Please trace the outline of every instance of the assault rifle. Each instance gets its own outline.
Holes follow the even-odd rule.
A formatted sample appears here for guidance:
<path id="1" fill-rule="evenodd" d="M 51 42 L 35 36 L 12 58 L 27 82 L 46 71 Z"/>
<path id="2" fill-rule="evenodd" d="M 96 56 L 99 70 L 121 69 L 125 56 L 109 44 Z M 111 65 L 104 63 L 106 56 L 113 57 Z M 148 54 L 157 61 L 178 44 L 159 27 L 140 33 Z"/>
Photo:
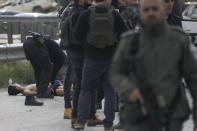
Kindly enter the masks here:
<path id="1" fill-rule="evenodd" d="M 65 13 L 67 9 L 67 7 L 68 9 L 71 4 L 70 0 L 66 0 L 66 2 L 62 8 L 58 11 L 58 17 L 61 18 L 62 18 Z"/>

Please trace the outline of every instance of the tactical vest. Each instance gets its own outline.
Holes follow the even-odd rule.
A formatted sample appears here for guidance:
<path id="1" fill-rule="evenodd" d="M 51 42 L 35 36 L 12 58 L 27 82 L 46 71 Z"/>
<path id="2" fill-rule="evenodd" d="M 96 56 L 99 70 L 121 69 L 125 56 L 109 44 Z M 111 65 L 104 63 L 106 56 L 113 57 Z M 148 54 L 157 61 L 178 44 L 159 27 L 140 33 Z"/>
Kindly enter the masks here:
<path id="1" fill-rule="evenodd" d="M 64 49 L 68 48 L 71 42 L 73 37 L 72 34 L 73 27 L 72 22 L 72 15 L 73 9 L 74 8 L 71 7 L 67 8 L 67 9 L 63 15 L 62 19 L 60 20 L 59 27 L 59 34 L 58 34 L 61 40 L 60 45 L 61 48 Z"/>
<path id="2" fill-rule="evenodd" d="M 89 10 L 90 10 L 89 25 L 89 31 L 87 36 L 87 40 L 88 44 L 89 44 L 97 48 L 101 48 L 102 49 L 107 47 L 108 46 L 113 46 L 116 41 L 116 37 L 114 31 L 114 17 L 113 13 L 114 9 L 112 8 L 108 8 L 108 11 L 106 13 L 102 13 L 96 12 L 96 7 L 90 7 Z"/>

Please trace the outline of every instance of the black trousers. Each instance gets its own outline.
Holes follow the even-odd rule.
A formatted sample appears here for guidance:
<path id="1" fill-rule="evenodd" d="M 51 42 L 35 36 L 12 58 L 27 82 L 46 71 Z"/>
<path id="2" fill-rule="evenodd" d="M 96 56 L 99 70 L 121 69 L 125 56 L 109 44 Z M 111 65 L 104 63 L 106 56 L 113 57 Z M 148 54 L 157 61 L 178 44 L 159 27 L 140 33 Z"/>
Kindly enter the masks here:
<path id="1" fill-rule="evenodd" d="M 37 89 L 37 94 L 39 95 L 43 95 L 47 93 L 48 86 L 51 79 L 52 70 L 52 66 L 49 54 L 46 48 L 40 44 L 38 43 L 32 38 L 33 39 L 29 39 L 24 43 L 23 47 L 25 54 L 27 58 L 31 63 L 32 67 L 33 66 L 35 78 Z"/>
<path id="2" fill-rule="evenodd" d="M 69 108 L 73 107 L 71 105 L 71 95 L 70 91 L 71 89 L 71 85 L 75 83 L 75 73 L 73 67 L 73 65 L 71 61 L 71 53 L 68 49 L 67 52 L 67 57 L 66 61 L 67 65 L 67 68 L 65 76 L 64 85 L 64 94 L 65 108 Z"/>

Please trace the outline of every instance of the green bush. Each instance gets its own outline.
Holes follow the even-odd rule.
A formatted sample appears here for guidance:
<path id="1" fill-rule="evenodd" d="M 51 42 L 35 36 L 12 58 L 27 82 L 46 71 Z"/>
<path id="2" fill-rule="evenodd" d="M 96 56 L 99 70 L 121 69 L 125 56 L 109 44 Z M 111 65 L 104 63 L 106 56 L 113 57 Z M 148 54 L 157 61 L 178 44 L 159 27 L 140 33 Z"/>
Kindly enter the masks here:
<path id="1" fill-rule="evenodd" d="M 10 77 L 14 82 L 16 82 L 22 84 L 30 84 L 35 83 L 33 69 L 31 65 L 28 61 L 24 60 L 23 61 L 11 62 L 4 63 L 0 63 L 0 88 L 7 87 L 8 85 L 8 81 Z M 64 78 L 65 66 L 59 71 L 58 77 L 62 79 Z"/>

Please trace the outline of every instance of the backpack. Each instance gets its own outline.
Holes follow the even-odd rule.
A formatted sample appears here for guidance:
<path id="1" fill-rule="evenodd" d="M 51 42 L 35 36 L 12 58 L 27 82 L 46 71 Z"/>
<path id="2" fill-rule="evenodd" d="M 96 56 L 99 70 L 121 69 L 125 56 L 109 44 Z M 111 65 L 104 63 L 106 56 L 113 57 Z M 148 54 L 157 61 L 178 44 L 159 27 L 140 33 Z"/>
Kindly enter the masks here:
<path id="1" fill-rule="evenodd" d="M 59 23 L 59 32 L 58 36 L 59 36 L 61 40 L 60 43 L 60 47 L 63 49 L 65 49 L 69 47 L 70 43 L 72 40 L 72 29 L 73 31 L 72 27 L 73 29 L 72 22 L 72 15 L 73 9 L 72 7 L 68 7 L 68 9 L 67 7 L 65 12 L 64 10 L 64 13 Z"/>
<path id="2" fill-rule="evenodd" d="M 89 44 L 97 48 L 98 48 L 102 49 L 107 47 L 108 46 L 113 46 L 116 41 L 116 37 L 114 31 L 114 18 L 113 13 L 114 9 L 112 8 L 108 8 L 108 11 L 105 13 L 99 13 L 95 11 L 96 9 L 96 7 L 90 7 L 89 10 L 90 10 L 89 27 L 89 31 L 87 36 L 87 40 L 88 44 Z"/>

